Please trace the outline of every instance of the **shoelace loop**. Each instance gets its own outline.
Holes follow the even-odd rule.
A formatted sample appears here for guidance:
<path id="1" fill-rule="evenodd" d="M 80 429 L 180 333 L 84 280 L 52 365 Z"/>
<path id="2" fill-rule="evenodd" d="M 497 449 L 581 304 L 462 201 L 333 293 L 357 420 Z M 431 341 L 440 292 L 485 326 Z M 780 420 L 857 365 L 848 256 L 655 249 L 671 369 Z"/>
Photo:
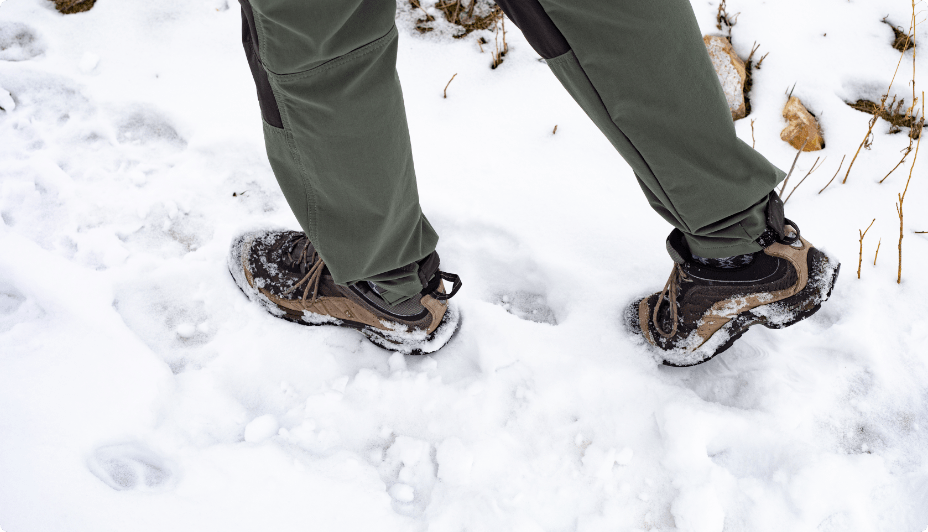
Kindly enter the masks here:
<path id="1" fill-rule="evenodd" d="M 652 314 L 652 319 L 656 330 L 663 338 L 669 338 L 676 334 L 678 327 L 678 311 L 676 301 L 680 285 L 687 277 L 680 264 L 675 263 L 674 268 L 664 288 L 660 294 Z M 668 296 L 670 307 L 672 326 L 669 333 L 664 331 L 658 318 L 659 311 L 664 301 L 665 295 Z M 788 234 L 783 238 L 776 237 L 774 241 L 787 245 L 791 245 L 800 240 L 800 230 L 798 224 L 789 219 L 785 219 L 785 224 L 793 229 L 794 233 Z"/>
<path id="2" fill-rule="evenodd" d="M 305 304 L 311 286 L 313 290 L 310 302 L 314 303 L 317 299 L 319 286 L 325 264 L 314 248 L 312 255 L 308 253 L 311 241 L 304 235 L 297 238 L 283 242 L 280 247 L 289 244 L 289 248 L 286 254 L 287 259 L 291 266 L 299 266 L 301 273 L 306 273 L 300 280 L 282 294 L 287 296 L 305 282 L 306 284 L 303 291 L 302 300 Z M 300 252 L 293 253 L 298 247 Z"/>
<path id="3" fill-rule="evenodd" d="M 423 289 L 422 293 L 430 296 L 439 301 L 445 301 L 453 297 L 462 286 L 462 282 L 457 274 L 450 273 L 439 270 L 432 278 L 428 285 Z M 438 289 L 442 280 L 446 280 L 452 283 L 452 289 L 450 293 L 446 294 L 439 292 Z"/>
<path id="4" fill-rule="evenodd" d="M 653 311 L 652 318 L 656 330 L 663 338 L 669 338 L 676 334 L 678 326 L 678 314 L 676 301 L 680 283 L 687 278 L 687 277 L 680 264 L 675 263 L 674 268 L 664 288 L 660 294 L 657 302 Z M 670 333 L 664 331 L 659 321 L 658 316 L 659 311 L 668 292 L 669 292 L 669 298 L 672 326 Z"/>

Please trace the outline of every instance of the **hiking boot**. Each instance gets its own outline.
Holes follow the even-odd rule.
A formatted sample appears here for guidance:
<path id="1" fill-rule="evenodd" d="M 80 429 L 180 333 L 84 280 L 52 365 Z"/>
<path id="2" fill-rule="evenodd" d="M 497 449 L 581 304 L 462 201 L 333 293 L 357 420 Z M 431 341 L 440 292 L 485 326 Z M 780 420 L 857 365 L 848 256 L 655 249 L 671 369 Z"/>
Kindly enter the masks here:
<path id="1" fill-rule="evenodd" d="M 757 241 L 766 247 L 754 255 L 750 264 L 732 268 L 711 267 L 694 260 L 680 231 L 675 229 L 668 238 L 667 245 L 675 262 L 670 278 L 662 291 L 637 301 L 626 310 L 626 320 L 631 330 L 639 334 L 650 344 L 659 349 L 665 366 L 692 366 L 706 361 L 726 350 L 753 325 L 760 324 L 772 329 L 788 327 L 814 314 L 829 297 L 839 272 L 840 264 L 817 249 L 799 235 L 799 228 L 794 222 L 784 218 L 780 231 L 769 230 Z"/>
<path id="2" fill-rule="evenodd" d="M 374 343 L 387 349 L 408 354 L 424 354 L 436 351 L 448 342 L 458 327 L 460 315 L 455 306 L 449 306 L 448 301 L 462 285 L 458 277 L 438 270 L 438 254 L 434 253 L 420 262 L 420 275 L 428 284 L 421 294 L 393 306 L 379 295 L 378 287 L 364 280 L 347 286 L 336 284 L 323 261 L 304 233 L 296 231 L 277 231 L 267 230 L 242 235 L 234 240 L 229 255 L 229 269 L 235 281 L 249 299 L 261 303 L 272 315 L 303 325 L 333 325 L 358 330 Z M 454 282 L 452 292 L 446 295 L 442 280 Z"/>

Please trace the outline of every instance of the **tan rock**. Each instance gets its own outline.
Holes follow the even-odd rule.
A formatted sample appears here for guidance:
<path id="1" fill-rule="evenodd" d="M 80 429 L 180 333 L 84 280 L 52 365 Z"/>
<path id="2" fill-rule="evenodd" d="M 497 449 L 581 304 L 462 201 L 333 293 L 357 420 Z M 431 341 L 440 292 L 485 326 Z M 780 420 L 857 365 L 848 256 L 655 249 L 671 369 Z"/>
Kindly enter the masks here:
<path id="1" fill-rule="evenodd" d="M 788 125 L 781 133 L 781 139 L 787 142 L 796 149 L 808 152 L 822 150 L 825 144 L 819 123 L 805 107 L 797 97 L 790 97 L 783 110 L 782 116 L 788 121 Z"/>
<path id="2" fill-rule="evenodd" d="M 704 41 L 724 92 L 734 121 L 746 117 L 746 107 L 744 97 L 744 88 L 747 78 L 747 74 L 744 63 L 734 52 L 728 38 L 716 36 L 705 36 Z"/>

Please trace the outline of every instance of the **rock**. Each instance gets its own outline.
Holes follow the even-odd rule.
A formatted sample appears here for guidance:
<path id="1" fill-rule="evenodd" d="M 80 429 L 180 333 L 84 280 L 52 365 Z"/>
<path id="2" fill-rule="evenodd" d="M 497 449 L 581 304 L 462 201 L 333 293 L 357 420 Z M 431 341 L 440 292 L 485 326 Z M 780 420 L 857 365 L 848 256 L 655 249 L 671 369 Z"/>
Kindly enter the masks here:
<path id="1" fill-rule="evenodd" d="M 820 126 L 815 118 L 796 97 L 790 97 L 783 110 L 782 114 L 789 124 L 781 133 L 781 139 L 787 142 L 796 149 L 808 152 L 822 150 L 825 145 Z"/>
<path id="2" fill-rule="evenodd" d="M 56 9 L 63 14 L 72 14 L 90 10 L 93 6 L 96 0 L 53 0 L 55 4 Z"/>
<path id="3" fill-rule="evenodd" d="M 744 63 L 734 52 L 728 38 L 716 36 L 704 36 L 704 41 L 724 92 L 734 121 L 743 118 L 747 115 L 744 94 L 744 86 L 747 80 L 747 73 Z"/>

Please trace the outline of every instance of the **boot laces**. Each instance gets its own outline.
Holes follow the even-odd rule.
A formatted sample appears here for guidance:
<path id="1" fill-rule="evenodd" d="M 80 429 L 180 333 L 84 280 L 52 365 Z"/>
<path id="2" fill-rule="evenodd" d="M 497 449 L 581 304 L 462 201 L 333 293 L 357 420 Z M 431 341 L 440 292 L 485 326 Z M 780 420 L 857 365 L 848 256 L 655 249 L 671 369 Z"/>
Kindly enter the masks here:
<path id="1" fill-rule="evenodd" d="M 301 300 L 305 303 L 311 287 L 312 287 L 312 296 L 309 302 L 314 303 L 318 297 L 318 290 L 325 264 L 315 249 L 310 255 L 308 251 L 310 247 L 310 240 L 304 235 L 282 242 L 279 247 L 288 246 L 285 259 L 290 267 L 299 267 L 300 273 L 306 273 L 300 280 L 284 292 L 283 296 L 289 294 L 305 283 Z"/>
<path id="2" fill-rule="evenodd" d="M 678 318 L 677 295 L 680 285 L 687 277 L 680 264 L 675 263 L 674 268 L 664 288 L 660 294 L 656 305 L 653 311 L 652 318 L 656 330 L 663 338 L 669 338 L 676 334 L 678 327 Z M 668 296 L 670 307 L 672 326 L 670 332 L 665 332 L 661 326 L 658 316 L 659 311 L 664 301 L 666 295 Z"/>

